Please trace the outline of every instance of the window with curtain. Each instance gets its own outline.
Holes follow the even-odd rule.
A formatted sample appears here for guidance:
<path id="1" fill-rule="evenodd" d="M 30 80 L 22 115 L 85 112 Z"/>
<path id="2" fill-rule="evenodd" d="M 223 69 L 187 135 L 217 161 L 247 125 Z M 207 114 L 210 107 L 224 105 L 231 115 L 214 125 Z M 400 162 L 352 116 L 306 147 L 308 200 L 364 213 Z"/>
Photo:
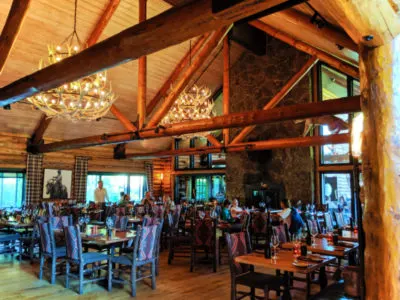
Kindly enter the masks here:
<path id="1" fill-rule="evenodd" d="M 0 172 L 0 208 L 17 208 L 21 207 L 24 201 L 25 183 L 25 174 L 21 172 L 14 172 L 16 173 L 8 172 Z"/>
<path id="2" fill-rule="evenodd" d="M 144 175 L 116 174 L 103 174 L 89 174 L 87 178 L 87 190 L 86 201 L 94 201 L 94 192 L 98 185 L 98 181 L 101 180 L 103 181 L 103 185 L 107 192 L 110 201 L 114 203 L 119 203 L 121 198 L 121 193 L 130 195 L 131 201 L 139 202 L 144 198 L 144 194 L 146 189 L 146 179 Z"/>

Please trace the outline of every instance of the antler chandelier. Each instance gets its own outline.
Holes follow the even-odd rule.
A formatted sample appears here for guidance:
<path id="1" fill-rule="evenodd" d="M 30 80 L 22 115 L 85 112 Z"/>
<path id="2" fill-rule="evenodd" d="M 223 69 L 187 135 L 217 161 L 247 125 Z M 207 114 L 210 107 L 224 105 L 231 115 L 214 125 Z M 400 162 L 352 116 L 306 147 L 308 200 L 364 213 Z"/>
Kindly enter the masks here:
<path id="1" fill-rule="evenodd" d="M 111 88 L 111 83 L 107 88 L 107 76 L 106 72 L 101 72 L 78 80 L 38 94 L 32 97 L 27 98 L 28 101 L 41 110 L 50 118 L 54 117 L 68 119 L 73 121 L 82 120 L 87 120 L 89 121 L 98 119 L 104 116 L 109 110 L 116 98 Z M 74 28 L 72 33 L 58 46 L 48 45 L 48 62 L 46 65 L 42 59 L 39 63 L 39 69 L 58 62 L 79 52 L 82 48 L 82 44 L 77 34 L 76 24 L 77 0 L 75 2 Z"/>
<path id="2" fill-rule="evenodd" d="M 213 111 L 214 103 L 210 100 L 211 94 L 211 90 L 207 87 L 201 87 L 194 85 L 189 89 L 187 89 L 183 92 L 180 95 L 173 105 L 168 113 L 161 122 L 161 125 L 167 125 L 186 121 L 204 119 L 210 119 L 213 115 Z M 188 134 L 180 136 L 182 138 L 190 138 L 207 135 L 210 132 L 200 132 L 198 133 Z"/>

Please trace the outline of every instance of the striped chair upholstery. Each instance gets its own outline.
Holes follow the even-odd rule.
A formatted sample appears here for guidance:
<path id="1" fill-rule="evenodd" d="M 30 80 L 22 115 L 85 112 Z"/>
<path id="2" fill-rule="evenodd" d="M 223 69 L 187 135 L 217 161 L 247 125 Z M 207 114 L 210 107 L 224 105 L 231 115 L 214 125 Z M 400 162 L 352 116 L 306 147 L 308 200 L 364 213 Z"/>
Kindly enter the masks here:
<path id="1" fill-rule="evenodd" d="M 40 242 L 42 252 L 50 254 L 52 252 L 51 241 L 48 223 L 39 223 Z"/>
<path id="2" fill-rule="evenodd" d="M 115 223 L 114 221 L 115 227 L 116 228 L 122 230 L 127 230 L 128 224 L 128 217 L 126 216 L 118 216 L 118 214 L 115 218 Z"/>
<path id="3" fill-rule="evenodd" d="M 213 220 L 211 219 L 197 219 L 195 224 L 195 228 L 194 245 L 198 247 L 201 246 L 211 247 L 213 245 L 214 239 Z"/>
<path id="4" fill-rule="evenodd" d="M 116 207 L 116 215 L 119 216 L 125 216 L 126 214 L 126 208 L 124 207 Z"/>
<path id="5" fill-rule="evenodd" d="M 335 212 L 335 216 L 338 229 L 339 228 L 341 228 L 345 226 L 345 222 L 344 220 L 343 213 L 337 212 Z"/>
<path id="6" fill-rule="evenodd" d="M 334 229 L 332 218 L 332 216 L 330 212 L 325 212 L 324 215 L 325 222 L 326 228 L 326 230 L 332 232 Z"/>
<path id="7" fill-rule="evenodd" d="M 311 235 L 312 230 L 315 229 L 318 233 L 319 231 L 319 227 L 317 221 L 313 219 L 309 219 L 308 221 L 307 219 L 308 229 L 308 230 Z"/>
<path id="8" fill-rule="evenodd" d="M 53 229 L 64 229 L 62 228 L 71 225 L 72 221 L 70 216 L 59 216 L 57 217 L 51 217 L 50 220 L 52 224 Z"/>
<path id="9" fill-rule="evenodd" d="M 254 213 L 252 220 L 252 227 L 253 233 L 260 234 L 265 234 L 266 230 L 266 216 L 264 213 L 258 212 L 256 213 Z"/>
<path id="10" fill-rule="evenodd" d="M 277 226 L 272 226 L 273 234 L 277 236 L 279 238 L 279 242 L 281 243 L 285 243 L 289 241 L 289 239 L 286 228 L 288 228 L 284 225 L 279 225 Z"/>
<path id="11" fill-rule="evenodd" d="M 141 261 L 146 261 L 151 259 L 154 258 L 155 254 L 156 241 L 157 235 L 157 231 L 158 225 L 153 225 L 149 226 L 143 226 L 142 228 L 142 232 L 140 237 L 138 255 L 138 260 Z"/>
<path id="12" fill-rule="evenodd" d="M 160 219 L 154 216 L 155 217 L 145 216 L 143 218 L 142 225 L 144 226 L 148 226 L 155 225 L 159 224 L 160 220 L 159 222 Z"/>
<path id="13" fill-rule="evenodd" d="M 247 254 L 250 252 L 247 247 L 246 238 L 245 232 L 239 232 L 241 233 L 226 234 L 228 249 L 233 259 L 232 261 L 233 263 L 232 267 L 234 268 L 234 274 L 239 275 L 247 272 L 250 270 L 249 265 L 238 263 L 233 260 L 238 256 Z"/>
<path id="14" fill-rule="evenodd" d="M 80 258 L 79 254 L 80 250 L 79 247 L 81 247 L 80 244 L 80 240 L 79 231 L 75 230 L 75 226 L 68 226 L 64 227 L 64 232 L 66 244 L 66 250 L 67 258 L 74 260 L 79 260 Z"/>

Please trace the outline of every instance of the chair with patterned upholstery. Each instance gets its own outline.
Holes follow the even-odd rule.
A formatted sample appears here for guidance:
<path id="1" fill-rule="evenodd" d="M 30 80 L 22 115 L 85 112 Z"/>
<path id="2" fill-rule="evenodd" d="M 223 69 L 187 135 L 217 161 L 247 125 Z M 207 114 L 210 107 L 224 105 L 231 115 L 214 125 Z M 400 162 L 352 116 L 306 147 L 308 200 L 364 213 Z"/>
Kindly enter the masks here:
<path id="1" fill-rule="evenodd" d="M 116 229 L 121 230 L 127 230 L 128 228 L 128 224 L 129 218 L 126 216 L 120 216 L 116 215 L 118 216 L 114 216 L 114 225 Z"/>
<path id="2" fill-rule="evenodd" d="M 130 254 L 126 254 L 111 257 L 111 262 L 114 264 L 118 264 L 119 268 L 113 270 L 108 273 L 108 290 L 111 291 L 113 282 L 125 284 L 127 281 L 122 278 L 124 266 L 130 267 L 130 273 L 131 293 L 132 297 L 136 297 L 136 282 L 147 278 L 151 278 L 151 284 L 153 291 L 156 287 L 156 270 L 157 248 L 157 238 L 160 225 L 153 225 L 151 226 L 139 226 L 136 233 L 133 250 Z M 145 266 L 150 266 L 147 268 L 141 268 Z M 137 272 L 140 267 L 141 272 Z"/>
<path id="3" fill-rule="evenodd" d="M 39 279 L 43 279 L 43 272 L 45 268 L 45 260 L 50 258 L 51 262 L 50 272 L 51 278 L 51 284 L 54 284 L 56 279 L 56 268 L 58 259 L 62 258 L 61 263 L 63 263 L 66 255 L 66 251 L 65 247 L 56 247 L 55 239 L 54 234 L 53 228 L 51 222 L 47 223 L 43 222 L 38 224 L 39 228 L 40 238 L 40 264 Z"/>
<path id="4" fill-rule="evenodd" d="M 244 232 L 239 232 L 241 233 L 225 234 L 226 241 L 228 248 L 228 253 L 230 266 L 231 280 L 231 300 L 241 299 L 248 296 L 252 299 L 256 299 L 255 292 L 256 289 L 260 289 L 264 291 L 264 299 L 268 299 L 269 290 L 276 290 L 279 296 L 280 291 L 281 279 L 277 276 L 262 273 L 254 272 L 254 267 L 248 265 L 235 262 L 235 257 L 251 253 L 251 249 L 247 248 L 251 241 L 246 241 L 247 237 Z M 237 285 L 245 286 L 250 288 L 250 292 L 245 292 L 237 291 Z"/>
<path id="5" fill-rule="evenodd" d="M 106 268 L 110 273 L 111 269 L 110 257 L 108 255 L 96 252 L 89 252 L 83 253 L 79 227 L 77 224 L 74 226 L 70 226 L 64 227 L 64 233 L 66 244 L 66 275 L 65 284 L 66 288 L 69 288 L 69 281 L 70 277 L 77 278 L 79 281 L 79 294 L 83 294 L 83 284 L 85 283 L 94 282 L 106 279 L 106 276 L 99 276 L 95 278 L 85 279 L 85 275 L 90 274 L 95 274 Z M 77 265 L 77 274 L 71 273 L 71 265 Z M 106 265 L 101 263 L 107 261 Z M 87 267 L 91 264 L 91 268 Z"/>
<path id="6" fill-rule="evenodd" d="M 318 220 L 312 219 L 308 219 L 306 224 L 307 226 L 307 230 L 310 235 L 311 235 L 312 229 L 314 229 L 319 233 L 321 233 L 320 227 L 318 222 L 316 221 Z"/>
<path id="7" fill-rule="evenodd" d="M 54 230 L 62 230 L 64 226 L 65 227 L 68 226 L 73 225 L 72 216 L 73 215 L 68 215 L 70 216 L 64 216 L 50 217 L 50 221 Z"/>
<path id="8" fill-rule="evenodd" d="M 329 232 L 333 232 L 334 228 L 333 223 L 332 216 L 330 212 L 325 212 L 324 215 L 324 217 L 326 229 Z"/>
<path id="9" fill-rule="evenodd" d="M 126 214 L 126 208 L 124 207 L 116 207 L 116 215 L 119 216 L 125 216 Z"/>
<path id="10" fill-rule="evenodd" d="M 196 219 L 191 225 L 193 234 L 192 238 L 191 255 L 191 259 L 190 272 L 193 272 L 195 267 L 196 261 L 196 254 L 203 251 L 206 255 L 206 260 L 211 253 L 213 267 L 213 271 L 216 272 L 217 270 L 217 265 L 216 236 L 216 221 L 212 219 L 205 219 Z"/>
<path id="11" fill-rule="evenodd" d="M 155 216 L 151 217 L 146 215 L 146 216 L 143 217 L 142 224 L 144 226 L 149 226 L 159 224 L 160 220 L 159 218 Z"/>
<path id="12" fill-rule="evenodd" d="M 145 214 L 145 210 L 144 205 L 137 205 L 134 207 L 135 215 L 139 217 L 144 215 Z"/>
<path id="13" fill-rule="evenodd" d="M 287 225 L 285 224 L 280 224 L 282 225 L 272 226 L 273 234 L 277 236 L 279 239 L 280 243 L 285 243 L 290 241 L 290 238 Z"/>
<path id="14" fill-rule="evenodd" d="M 155 218 L 156 217 L 160 219 L 163 218 L 165 208 L 164 205 L 154 205 L 152 208 Z"/>
<path id="15" fill-rule="evenodd" d="M 345 225 L 344 216 L 343 218 L 343 213 L 339 212 L 335 212 L 334 215 L 335 213 L 336 224 L 338 228 L 343 228 Z"/>
<path id="16" fill-rule="evenodd" d="M 266 236 L 267 217 L 266 216 L 264 212 L 256 212 L 252 215 L 251 234 L 253 248 L 258 248 L 263 246 L 259 244 L 260 239 L 261 240 L 265 240 Z"/>

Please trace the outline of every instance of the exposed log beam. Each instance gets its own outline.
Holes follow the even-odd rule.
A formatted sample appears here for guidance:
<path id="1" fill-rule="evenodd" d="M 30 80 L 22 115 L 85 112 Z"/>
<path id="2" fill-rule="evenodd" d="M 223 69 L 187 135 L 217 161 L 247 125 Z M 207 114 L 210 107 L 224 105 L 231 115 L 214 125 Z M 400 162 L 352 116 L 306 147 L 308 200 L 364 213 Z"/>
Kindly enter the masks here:
<path id="1" fill-rule="evenodd" d="M 110 111 L 121 123 L 128 131 L 136 131 L 137 129 L 135 125 L 133 125 L 131 121 L 123 114 L 119 111 L 115 105 L 112 105 L 110 109 Z"/>
<path id="2" fill-rule="evenodd" d="M 318 27 L 310 21 L 310 17 L 294 9 L 289 9 L 276 13 L 276 16 L 289 22 L 298 28 L 298 30 L 304 30 L 310 33 L 312 33 L 318 36 L 323 36 L 323 38 L 335 44 L 356 52 L 358 52 L 358 47 L 356 43 L 344 32 L 335 28 L 332 25 L 328 24 L 320 28 Z"/>
<path id="3" fill-rule="evenodd" d="M 87 40 L 86 43 L 87 47 L 93 46 L 97 42 L 108 23 L 113 15 L 119 4 L 121 0 L 110 0 L 110 1 Z M 32 137 L 33 144 L 39 143 L 43 138 L 45 132 L 47 128 L 51 123 L 52 119 L 43 114 L 41 119 Z M 121 122 L 127 130 L 136 130 L 136 128 L 113 104 L 110 110 Z M 40 129 L 44 128 L 44 130 Z"/>
<path id="4" fill-rule="evenodd" d="M 198 132 L 211 131 L 226 128 L 233 128 L 268 123 L 308 118 L 335 114 L 356 112 L 360 111 L 360 96 L 354 96 L 340 99 L 316 103 L 300 104 L 250 112 L 233 113 L 226 116 L 220 116 L 208 119 L 190 121 L 174 124 L 164 127 L 147 128 L 137 132 L 128 132 L 108 134 L 70 140 L 35 146 L 29 149 L 32 152 L 38 152 L 43 153 L 48 152 L 52 152 L 69 149 L 76 149 L 85 147 L 131 142 L 135 140 L 174 136 Z"/>
<path id="5" fill-rule="evenodd" d="M 145 121 L 146 115 L 146 106 L 147 84 L 147 56 L 141 56 L 138 61 L 138 84 L 137 99 L 138 129 L 142 129 Z M 139 23 L 146 21 L 147 17 L 147 0 L 139 0 Z"/>
<path id="6" fill-rule="evenodd" d="M 222 143 L 215 138 L 212 134 L 210 134 L 206 136 L 207 140 L 214 146 L 222 146 Z"/>
<path id="7" fill-rule="evenodd" d="M 243 143 L 233 145 L 204 147 L 181 149 L 169 151 L 163 151 L 143 154 L 143 153 L 125 155 L 127 159 L 147 159 L 160 158 L 185 155 L 194 155 L 214 153 L 219 153 L 223 151 L 230 152 L 257 151 L 281 148 L 305 147 L 325 145 L 326 144 L 337 144 L 348 143 L 350 142 L 350 138 L 349 134 L 337 134 L 339 135 L 319 136 L 289 138 Z"/>
<path id="8" fill-rule="evenodd" d="M 311 70 L 313 66 L 317 63 L 318 59 L 317 57 L 313 56 L 306 63 L 281 89 L 263 108 L 265 111 L 272 108 L 279 104 L 282 99 L 296 86 L 298 82 L 302 80 L 307 73 Z M 234 144 L 242 142 L 254 129 L 257 126 L 250 126 L 245 128 L 233 139 L 231 143 Z"/>
<path id="9" fill-rule="evenodd" d="M 14 0 L 12 3 L 6 22 L 1 33 L 0 40 L 0 74 L 2 73 L 4 66 L 14 44 L 17 38 L 30 4 L 30 0 Z"/>
<path id="10" fill-rule="evenodd" d="M 196 72 L 204 63 L 215 48 L 219 43 L 223 37 L 227 34 L 227 29 L 225 26 L 224 28 L 217 30 L 211 37 L 200 51 L 192 63 L 187 69 L 182 76 L 182 77 L 176 84 L 162 103 L 158 109 L 154 114 L 148 123 L 148 127 L 152 127 L 157 126 L 162 119 L 163 119 L 179 96 L 184 90 Z"/>
<path id="11" fill-rule="evenodd" d="M 385 41 L 389 42 L 395 37 L 400 34 L 400 22 L 399 11 L 400 3 L 396 0 L 326 0 L 320 3 L 316 2 L 317 7 L 322 6 L 341 26 L 345 30 L 355 43 L 364 45 L 370 47 L 375 47 L 383 45 Z M 367 38 L 369 35 L 372 39 Z"/>
<path id="12" fill-rule="evenodd" d="M 226 36 L 224 40 L 223 49 L 223 115 L 228 115 L 230 110 L 230 51 L 229 36 Z M 228 145 L 229 143 L 230 136 L 230 132 L 229 128 L 225 128 L 224 130 L 223 128 L 223 140 L 225 145 Z"/>
<path id="13" fill-rule="evenodd" d="M 35 129 L 30 141 L 29 142 L 33 144 L 38 144 L 42 141 L 44 133 L 47 129 L 52 119 L 47 117 L 45 114 L 42 114 L 41 118 L 36 128 Z"/>
<path id="14" fill-rule="evenodd" d="M 297 40 L 274 28 L 258 20 L 254 21 L 251 21 L 250 24 L 264 31 L 269 35 L 282 41 L 294 47 L 299 50 L 309 54 L 316 57 L 322 61 L 334 67 L 340 71 L 346 74 L 355 78 L 359 78 L 359 73 L 358 68 L 341 61 L 335 57 L 328 54 L 301 41 Z"/>
<path id="15" fill-rule="evenodd" d="M 164 83 L 157 93 L 149 103 L 146 111 L 147 115 L 150 115 L 161 100 L 166 96 L 168 91 L 172 85 L 178 78 L 192 57 L 195 57 L 210 35 L 210 33 L 206 33 L 206 34 L 199 38 L 193 46 L 191 50 L 188 51 L 175 68 L 168 78 Z"/>
<path id="16" fill-rule="evenodd" d="M 16 81 L 0 89 L 0 106 L 10 104 L 24 99 L 42 91 L 46 91 L 64 84 L 95 73 L 161 50 L 189 39 L 231 24 L 246 17 L 273 7 L 284 2 L 286 0 L 244 0 L 217 14 L 212 14 L 212 0 L 199 0 L 184 6 L 170 9 L 146 21 L 131 27 L 101 42 L 59 62 L 51 65 Z"/>

